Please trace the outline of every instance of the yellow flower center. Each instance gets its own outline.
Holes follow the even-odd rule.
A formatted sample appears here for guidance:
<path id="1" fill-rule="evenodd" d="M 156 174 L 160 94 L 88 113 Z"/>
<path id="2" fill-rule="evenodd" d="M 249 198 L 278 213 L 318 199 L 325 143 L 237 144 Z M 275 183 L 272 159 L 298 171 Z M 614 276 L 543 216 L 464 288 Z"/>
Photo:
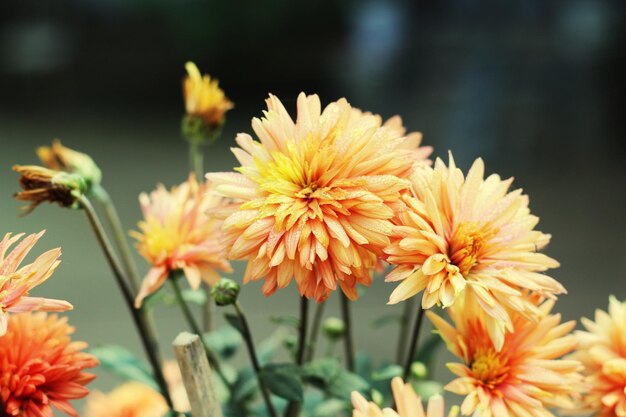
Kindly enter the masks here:
<path id="1" fill-rule="evenodd" d="M 140 244 L 142 252 L 148 257 L 152 259 L 157 259 L 163 257 L 170 256 L 180 247 L 184 244 L 185 235 L 179 228 L 178 222 L 168 222 L 164 225 L 156 218 L 146 219 L 145 225 L 146 225 L 144 237 Z"/>
<path id="2" fill-rule="evenodd" d="M 458 267 L 462 275 L 466 276 L 470 271 L 479 261 L 482 250 L 485 248 L 487 241 L 495 235 L 498 231 L 493 231 L 481 229 L 477 223 L 473 222 L 466 222 L 460 224 L 454 233 L 451 240 L 449 253 L 451 262 Z"/>
<path id="3" fill-rule="evenodd" d="M 508 373 L 508 368 L 506 359 L 504 358 L 490 346 L 478 348 L 470 365 L 474 378 L 481 381 L 490 388 L 493 388 L 505 379 Z"/>

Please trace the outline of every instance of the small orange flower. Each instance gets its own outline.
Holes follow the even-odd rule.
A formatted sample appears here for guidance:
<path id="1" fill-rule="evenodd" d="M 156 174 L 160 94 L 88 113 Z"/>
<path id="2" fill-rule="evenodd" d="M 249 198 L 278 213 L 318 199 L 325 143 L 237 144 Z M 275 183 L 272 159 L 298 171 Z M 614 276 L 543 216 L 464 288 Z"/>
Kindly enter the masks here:
<path id="1" fill-rule="evenodd" d="M 400 119 L 396 117 L 384 124 L 379 116 L 365 113 L 351 107 L 344 98 L 332 103 L 322 109 L 318 95 L 305 96 L 302 92 L 297 99 L 297 118 L 294 122 L 277 97 L 271 95 L 267 101 L 268 108 L 263 119 L 253 118 L 252 127 L 261 141 L 255 141 L 249 134 L 239 134 L 236 140 L 240 147 L 232 150 L 241 164 L 236 173 L 213 173 L 206 176 L 216 184 L 217 191 L 237 201 L 228 210 L 213 214 L 226 216 L 223 228 L 230 258 L 249 261 L 243 282 L 265 278 L 263 293 L 268 296 L 278 289 L 287 287 L 294 278 L 302 295 L 320 301 L 325 299 L 338 285 L 351 300 L 357 298 L 356 283 L 367 285 L 371 282 L 370 270 L 375 266 L 383 248 L 388 245 L 394 210 L 401 208 L 400 193 L 409 187 L 408 177 L 415 164 L 424 164 L 431 148 L 419 148 L 421 135 L 417 133 L 406 135 Z"/>
<path id="2" fill-rule="evenodd" d="M 46 281 L 52 274 L 60 263 L 58 259 L 61 253 L 61 248 L 53 249 L 42 254 L 32 263 L 19 268 L 20 264 L 44 233 L 44 232 L 29 235 L 7 254 L 8 249 L 19 240 L 24 234 L 19 234 L 12 237 L 10 233 L 6 234 L 0 242 L 0 337 L 6 333 L 9 320 L 8 313 L 18 313 L 38 310 L 45 311 L 64 311 L 73 309 L 68 301 L 28 296 L 30 290 Z"/>
<path id="3" fill-rule="evenodd" d="M 466 297 L 453 305 L 448 311 L 455 327 L 431 312 L 426 313 L 441 335 L 450 351 L 464 363 L 448 363 L 448 368 L 459 377 L 444 387 L 453 393 L 466 396 L 461 406 L 461 414 L 479 417 L 523 416 L 555 416 L 547 409 L 551 407 L 570 409 L 575 407 L 575 399 L 583 388 L 580 361 L 559 358 L 574 350 L 577 344 L 576 338 L 568 333 L 577 325 L 573 320 L 562 324 L 560 314 L 549 314 L 555 302 L 550 300 L 540 304 L 537 295 L 527 300 L 536 305 L 543 315 L 536 323 L 519 314 L 511 313 L 513 330 L 505 335 L 501 351 L 496 350 L 491 342 L 485 313 L 473 297 Z"/>
<path id="4" fill-rule="evenodd" d="M 102 175 L 100 170 L 90 156 L 66 147 L 61 144 L 60 140 L 55 139 L 50 147 L 42 146 L 37 149 L 37 154 L 44 165 L 48 168 L 54 170 L 77 174 L 83 178 L 89 187 L 100 183 Z"/>
<path id="5" fill-rule="evenodd" d="M 583 318 L 582 322 L 587 331 L 576 331 L 576 336 L 579 342 L 579 347 L 572 357 L 581 361 L 585 368 L 584 372 L 590 390 L 582 397 L 581 411 L 592 413 L 597 417 L 626 417 L 626 302 L 621 302 L 611 295 L 609 302 L 608 313 L 598 309 L 595 313 L 595 321 Z"/>
<path id="6" fill-rule="evenodd" d="M 167 404 L 162 395 L 153 389 L 146 385 L 138 382 L 128 382 L 116 388 L 107 394 L 97 391 L 91 393 L 88 398 L 86 408 L 84 413 L 85 417 L 164 417 L 169 409 Z"/>
<path id="7" fill-rule="evenodd" d="M 207 216 L 205 212 L 223 206 L 223 198 L 212 192 L 208 184 L 199 184 L 191 174 L 188 180 L 168 191 L 161 185 L 149 195 L 141 194 L 140 199 L 144 220 L 139 223 L 140 232 L 134 231 L 130 234 L 138 240 L 137 247 L 139 252 L 152 266 L 142 283 L 136 302 L 138 308 L 141 304 L 142 300 L 162 286 L 171 272 L 179 269 L 183 271 L 192 288 L 197 289 L 203 280 L 212 285 L 220 279 L 218 271 L 232 272 L 220 240 L 220 222 Z"/>
<path id="8" fill-rule="evenodd" d="M 550 236 L 533 229 L 540 219 L 530 214 L 528 197 L 519 190 L 508 192 L 512 179 L 502 181 L 495 173 L 484 179 L 484 165 L 481 159 L 476 160 L 466 177 L 455 165 L 452 155 L 448 166 L 438 159 L 434 168 L 426 167 L 417 171 L 411 178 L 415 195 L 405 194 L 402 199 L 409 209 L 399 212 L 389 246 L 384 249 L 386 261 L 395 266 L 386 281 L 403 281 L 391 294 L 389 304 L 395 304 L 422 292 L 422 308 L 427 309 L 435 305 L 451 306 L 462 293 L 474 298 L 487 315 L 489 333 L 497 350 L 502 346 L 505 331 L 513 328 L 508 310 L 517 311 L 531 318 L 538 314 L 537 308 L 524 297 L 524 290 L 531 290 L 551 298 L 565 292 L 564 286 L 542 272 L 559 265 L 556 260 L 537 252 L 548 244 Z"/>
<path id="9" fill-rule="evenodd" d="M 217 80 L 213 79 L 208 75 L 202 75 L 195 64 L 192 62 L 187 62 L 185 66 L 188 75 L 183 82 L 183 89 L 186 111 L 188 115 L 200 117 L 208 128 L 215 128 L 220 126 L 224 123 L 225 113 L 233 108 L 233 103 L 226 97 Z"/>
<path id="10" fill-rule="evenodd" d="M 11 315 L 9 330 L 0 340 L 0 401 L 7 416 L 34 417 L 53 417 L 52 407 L 73 417 L 79 416 L 69 401 L 85 397 L 89 392 L 85 385 L 94 379 L 95 375 L 83 372 L 86 368 L 93 368 L 99 364 L 96 358 L 82 351 L 87 345 L 83 342 L 72 341 L 70 336 L 75 330 L 67 324 L 67 319 L 44 313 L 26 313 Z"/>
<path id="11" fill-rule="evenodd" d="M 405 384 L 401 378 L 397 377 L 392 380 L 392 389 L 395 403 L 397 407 L 397 411 L 387 408 L 381 410 L 380 407 L 373 402 L 369 402 L 360 394 L 356 391 L 352 393 L 352 403 L 354 408 L 353 417 L 444 417 L 445 413 L 443 399 L 439 394 L 429 398 L 427 410 L 428 411 L 424 412 L 421 399 L 416 393 L 410 384 Z M 458 414 L 458 407 L 451 407 L 448 417 L 456 417 Z"/>

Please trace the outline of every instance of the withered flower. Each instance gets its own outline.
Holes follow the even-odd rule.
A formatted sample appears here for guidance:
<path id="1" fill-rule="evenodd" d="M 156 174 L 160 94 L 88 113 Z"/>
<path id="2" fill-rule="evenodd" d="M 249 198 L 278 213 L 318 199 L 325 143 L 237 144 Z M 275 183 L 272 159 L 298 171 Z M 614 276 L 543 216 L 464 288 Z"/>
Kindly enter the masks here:
<path id="1" fill-rule="evenodd" d="M 56 203 L 63 207 L 78 208 L 78 204 L 77 200 L 85 191 L 87 187 L 85 181 L 80 175 L 57 171 L 38 166 L 30 165 L 15 165 L 12 169 L 20 174 L 19 183 L 23 190 L 19 192 L 15 193 L 14 197 L 19 201 L 23 201 L 30 202 L 30 205 L 24 208 L 26 214 L 30 213 L 39 205 L 44 202 Z"/>

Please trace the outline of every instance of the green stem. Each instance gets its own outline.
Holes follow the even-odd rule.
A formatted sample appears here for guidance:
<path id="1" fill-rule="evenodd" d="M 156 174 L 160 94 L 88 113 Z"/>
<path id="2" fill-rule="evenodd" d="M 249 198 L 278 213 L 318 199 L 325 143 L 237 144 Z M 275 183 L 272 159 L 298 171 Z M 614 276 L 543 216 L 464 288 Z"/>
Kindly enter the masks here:
<path id="1" fill-rule="evenodd" d="M 77 200 L 85 212 L 101 247 L 110 266 L 127 306 L 131 312 L 132 317 L 153 370 L 155 379 L 170 409 L 173 409 L 173 405 L 161 367 L 162 361 L 158 346 L 158 342 L 152 328 L 147 325 L 145 310 L 143 308 L 137 309 L 134 308 L 134 297 L 126 281 L 119 262 L 115 255 L 112 246 L 92 205 L 86 197 L 82 196 Z"/>
<path id="2" fill-rule="evenodd" d="M 309 362 L 313 359 L 320 329 L 324 311 L 325 310 L 326 302 L 321 302 L 323 303 L 318 304 L 313 319 L 310 337 L 309 338 L 308 348 L 306 352 L 305 362 Z"/>
<path id="3" fill-rule="evenodd" d="M 193 140 L 189 140 L 189 164 L 190 170 L 194 173 L 196 180 L 200 183 L 204 181 L 204 161 L 203 144 Z M 203 307 L 203 319 L 204 331 L 208 332 L 213 330 L 215 323 L 215 305 L 210 294 L 211 290 L 210 286 L 203 283 L 202 288 L 206 295 L 207 300 Z"/>
<path id="4" fill-rule="evenodd" d="M 414 358 L 418 344 L 419 336 L 425 310 L 420 306 L 415 321 L 411 338 L 411 343 L 406 359 L 404 367 L 403 377 L 404 381 L 407 381 L 410 374 L 411 368 Z"/>
<path id="5" fill-rule="evenodd" d="M 298 348 L 296 356 L 296 363 L 299 367 L 304 363 L 305 353 L 307 343 L 306 339 L 308 324 L 308 319 L 309 305 L 307 297 L 301 297 L 300 310 L 300 320 L 298 342 Z M 301 403 L 291 400 L 285 410 L 285 417 L 296 417 L 300 411 Z"/>
<path id="6" fill-rule="evenodd" d="M 237 314 L 242 325 L 243 335 L 248 351 L 252 365 L 254 371 L 258 382 L 259 387 L 265 403 L 269 416 L 273 417 L 277 417 L 277 413 L 271 401 L 269 391 L 266 386 L 261 377 L 261 367 L 258 359 L 253 341 L 252 334 L 248 322 L 239 302 L 237 301 L 234 305 Z"/>
<path id="7" fill-rule="evenodd" d="M 355 372 L 355 352 L 353 336 L 351 315 L 350 308 L 350 301 L 344 293 L 340 292 L 342 318 L 345 324 L 344 346 L 345 350 L 345 356 L 347 367 L 350 372 Z"/>
<path id="8" fill-rule="evenodd" d="M 183 296 L 181 288 L 178 282 L 180 275 L 176 273 L 169 276 L 168 281 L 170 281 L 179 305 L 188 324 L 194 333 L 200 336 L 207 358 L 211 366 L 216 372 L 225 385 L 230 388 L 230 384 L 224 374 L 216 355 L 209 347 L 204 339 L 202 330 L 196 321 L 190 308 Z"/>
<path id="9" fill-rule="evenodd" d="M 134 294 L 137 294 L 139 287 L 139 276 L 137 267 L 132 257 L 129 245 L 118 213 L 106 189 L 99 185 L 94 187 L 92 192 L 94 197 L 102 206 L 106 218 L 111 228 L 113 238 L 119 250 L 124 268 L 129 278 L 129 283 Z"/>
<path id="10" fill-rule="evenodd" d="M 195 141 L 189 141 L 189 164 L 191 171 L 193 171 L 198 182 L 202 182 L 204 173 L 204 164 L 203 145 Z"/>
<path id="11" fill-rule="evenodd" d="M 415 297 L 405 301 L 403 311 L 401 318 L 398 339 L 396 354 L 396 363 L 401 364 L 404 358 L 408 336 L 408 330 L 410 323 L 411 314 L 413 310 Z"/>

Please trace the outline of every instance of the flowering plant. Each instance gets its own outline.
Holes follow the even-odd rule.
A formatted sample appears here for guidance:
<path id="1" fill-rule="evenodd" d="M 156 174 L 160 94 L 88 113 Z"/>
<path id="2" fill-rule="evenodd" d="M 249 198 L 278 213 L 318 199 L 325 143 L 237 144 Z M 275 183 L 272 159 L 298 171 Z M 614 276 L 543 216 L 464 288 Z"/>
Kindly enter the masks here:
<path id="1" fill-rule="evenodd" d="M 232 151 L 238 162 L 233 172 L 204 172 L 203 151 L 219 138 L 226 114 L 234 106 L 216 82 L 187 62 L 183 90 L 186 111 L 180 128 L 191 152 L 187 180 L 171 188 L 159 185 L 156 190 L 139 196 L 143 218 L 130 234 L 149 268 L 141 278 L 113 202 L 103 186 L 101 170 L 90 156 L 63 146 L 59 141 L 37 151 L 44 166 L 15 166 L 23 190 L 14 196 L 29 203 L 28 214 L 45 201 L 84 211 L 110 267 L 145 350 L 147 362 L 119 346 L 100 346 L 88 350 L 85 343 L 71 340 L 72 327 L 56 313 L 73 308 L 67 301 L 29 296 L 29 292 L 50 277 L 59 263 L 60 249 L 49 250 L 24 267 L 19 266 L 42 234 L 6 236 L 0 242 L 0 410 L 8 416 L 49 417 L 55 409 L 72 416 L 78 415 L 70 400 L 88 396 L 86 385 L 96 376 L 84 370 L 101 365 L 127 381 L 107 394 L 96 391 L 87 397 L 85 417 L 256 416 L 452 417 L 457 415 L 526 417 L 585 412 L 601 416 L 626 416 L 626 304 L 611 296 L 608 312 L 598 310 L 594 321 L 583 319 L 584 331 L 572 332 L 577 324 L 552 311 L 566 288 L 548 274 L 559 262 L 543 253 L 551 236 L 536 229 L 539 219 L 529 210 L 529 197 L 496 174 L 487 175 L 481 158 L 464 174 L 453 158 L 431 160 L 432 147 L 423 146 L 421 133 L 408 133 L 399 116 L 387 120 L 354 107 L 344 98 L 323 106 L 318 95 L 298 95 L 295 120 L 277 96 L 270 95 L 262 117 L 252 119 L 253 134 L 239 133 Z M 361 294 L 376 278 L 390 283 L 388 304 L 404 303 L 403 314 L 378 320 L 379 327 L 397 321 L 399 330 L 384 326 L 384 333 L 397 338 L 396 353 L 381 361 L 374 360 L 363 346 L 355 346 L 352 307 Z M 272 317 L 278 330 L 264 342 L 254 343 L 252 322 L 238 299 L 241 291 L 256 290 L 251 281 L 262 281 L 262 294 L 267 297 L 292 285 L 298 289 L 300 307 L 298 317 Z M 177 362 L 164 360 L 152 312 L 164 303 L 179 307 L 191 333 L 181 333 L 173 344 Z M 437 351 L 444 344 L 457 359 L 446 366 L 457 377 L 443 387 L 432 377 Z M 326 317 L 325 308 L 332 298 L 340 299 L 341 317 Z M 444 390 L 463 396 L 458 405 L 444 405 Z M 423 317 L 429 318 L 436 331 L 428 339 L 422 334 Z M 240 367 L 232 356 L 245 348 L 250 365 Z M 231 261 L 245 261 L 243 277 L 234 275 Z M 104 227 L 94 206 L 102 206 L 109 228 Z M 218 327 L 218 309 L 225 310 L 225 323 Z M 335 356 L 336 345 L 344 345 L 343 357 Z M 202 308 L 203 320 L 197 318 L 196 304 Z M 322 342 L 328 350 L 320 355 Z"/>

